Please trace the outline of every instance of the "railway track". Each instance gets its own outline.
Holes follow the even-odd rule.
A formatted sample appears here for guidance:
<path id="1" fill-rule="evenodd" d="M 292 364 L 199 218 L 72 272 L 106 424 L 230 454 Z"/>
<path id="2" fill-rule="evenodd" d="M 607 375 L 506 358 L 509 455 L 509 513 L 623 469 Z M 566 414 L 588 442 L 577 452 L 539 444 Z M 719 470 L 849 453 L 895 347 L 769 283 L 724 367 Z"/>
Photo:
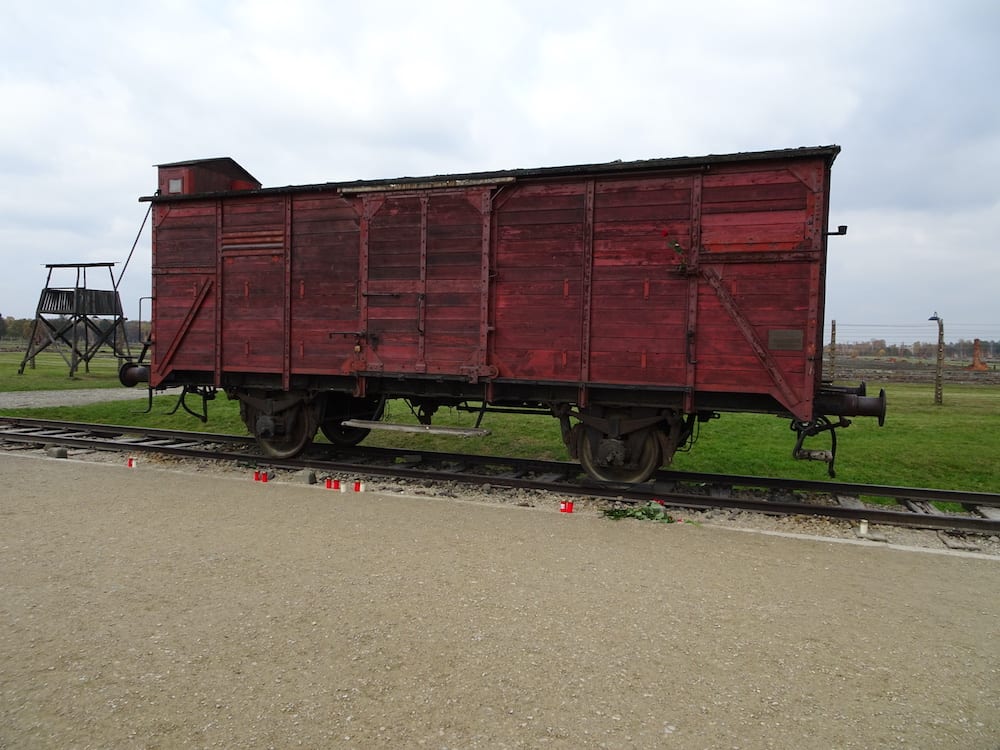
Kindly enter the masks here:
<path id="1" fill-rule="evenodd" d="M 273 470 L 310 470 L 337 477 L 361 475 L 542 490 L 568 496 L 602 498 L 611 503 L 642 504 L 654 502 L 673 508 L 742 510 L 767 514 L 816 516 L 879 524 L 992 535 L 1000 533 L 1000 494 L 684 472 L 660 471 L 652 481 L 639 485 L 602 485 L 582 475 L 576 463 L 359 447 L 346 452 L 320 444 L 300 458 L 278 461 L 262 455 L 251 437 L 4 417 L 0 419 L 0 444 L 11 450 L 16 446 L 58 446 L 132 454 L 149 453 L 237 463 Z M 888 505 L 871 503 L 872 497 L 894 502 Z"/>

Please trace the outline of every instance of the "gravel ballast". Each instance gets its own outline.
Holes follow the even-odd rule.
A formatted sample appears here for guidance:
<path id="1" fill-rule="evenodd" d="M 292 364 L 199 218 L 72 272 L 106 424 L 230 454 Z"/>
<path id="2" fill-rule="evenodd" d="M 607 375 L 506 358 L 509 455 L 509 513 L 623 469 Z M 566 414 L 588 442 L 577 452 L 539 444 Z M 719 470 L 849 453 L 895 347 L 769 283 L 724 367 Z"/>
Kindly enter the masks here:
<path id="1" fill-rule="evenodd" d="M 311 485 L 159 466 L 143 459 L 136 467 L 0 453 L 0 660 L 0 747 L 124 747 L 739 748 L 997 748 L 1000 739 L 1000 560 L 983 556 L 954 556 L 731 531 L 706 525 L 607 521 L 595 513 L 559 514 L 556 508 L 374 493 L 336 493 Z"/>

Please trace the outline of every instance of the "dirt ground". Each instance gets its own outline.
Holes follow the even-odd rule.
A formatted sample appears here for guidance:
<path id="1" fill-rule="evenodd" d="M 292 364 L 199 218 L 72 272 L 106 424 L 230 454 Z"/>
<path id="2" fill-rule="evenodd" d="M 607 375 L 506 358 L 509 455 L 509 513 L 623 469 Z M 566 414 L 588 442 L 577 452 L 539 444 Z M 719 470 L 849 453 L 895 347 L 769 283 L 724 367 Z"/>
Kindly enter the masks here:
<path id="1" fill-rule="evenodd" d="M 0 748 L 575 748 L 939 748 L 1000 749 L 1000 558 L 949 555 L 746 533 L 706 525 L 608 521 L 594 513 L 369 492 L 343 494 L 291 481 L 256 483 L 248 476 L 52 459 L 0 452 Z"/>

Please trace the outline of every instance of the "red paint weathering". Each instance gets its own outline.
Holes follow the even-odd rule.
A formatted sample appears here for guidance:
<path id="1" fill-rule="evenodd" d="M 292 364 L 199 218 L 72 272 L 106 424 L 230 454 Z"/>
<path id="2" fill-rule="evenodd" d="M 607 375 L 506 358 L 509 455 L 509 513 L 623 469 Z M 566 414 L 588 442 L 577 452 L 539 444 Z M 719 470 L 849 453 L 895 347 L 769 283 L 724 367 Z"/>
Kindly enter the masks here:
<path id="1" fill-rule="evenodd" d="M 184 162 L 160 166 L 160 193 L 154 196 L 152 386 L 220 387 L 251 404 L 259 428 L 265 395 L 297 393 L 296 403 L 314 404 L 333 392 L 352 398 L 405 397 L 430 406 L 472 400 L 493 404 L 533 404 L 569 413 L 601 432 L 590 448 L 605 450 L 604 462 L 622 459 L 599 440 L 622 437 L 606 430 L 609 414 L 636 419 L 644 408 L 679 419 L 727 409 L 785 413 L 798 422 L 815 423 L 822 386 L 821 362 L 830 172 L 838 146 L 730 155 L 266 189 L 231 159 Z M 313 421 L 329 421 L 321 402 Z M 663 446 L 664 462 L 677 445 Z M 872 404 L 855 413 L 877 413 Z"/>

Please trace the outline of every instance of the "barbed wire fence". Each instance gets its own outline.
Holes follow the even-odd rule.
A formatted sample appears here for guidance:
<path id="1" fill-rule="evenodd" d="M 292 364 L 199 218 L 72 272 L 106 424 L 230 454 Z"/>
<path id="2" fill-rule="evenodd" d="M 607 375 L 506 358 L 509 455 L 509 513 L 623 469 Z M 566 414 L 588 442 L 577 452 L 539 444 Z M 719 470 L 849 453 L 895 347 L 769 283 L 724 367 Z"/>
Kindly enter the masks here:
<path id="1" fill-rule="evenodd" d="M 831 343 L 832 326 L 836 323 L 836 343 L 841 344 L 866 343 L 873 341 L 881 341 L 889 345 L 913 347 L 914 343 L 936 345 L 938 334 L 938 329 L 935 321 L 907 324 L 861 323 L 832 320 L 827 322 L 824 337 L 824 343 Z M 944 326 L 946 343 L 955 344 L 962 342 L 972 342 L 978 338 L 983 344 L 994 343 L 1000 357 L 1000 322 L 988 323 L 946 322 Z"/>
<path id="2" fill-rule="evenodd" d="M 942 369 L 945 379 L 960 381 L 972 377 L 983 383 L 1000 377 L 1000 323 L 977 323 L 940 321 L 932 319 L 910 324 L 891 324 L 827 321 L 824 333 L 823 376 L 826 380 L 884 377 L 901 380 L 921 380 L 940 375 L 937 371 Z M 940 345 L 942 362 L 938 366 L 939 332 L 944 340 Z"/>

